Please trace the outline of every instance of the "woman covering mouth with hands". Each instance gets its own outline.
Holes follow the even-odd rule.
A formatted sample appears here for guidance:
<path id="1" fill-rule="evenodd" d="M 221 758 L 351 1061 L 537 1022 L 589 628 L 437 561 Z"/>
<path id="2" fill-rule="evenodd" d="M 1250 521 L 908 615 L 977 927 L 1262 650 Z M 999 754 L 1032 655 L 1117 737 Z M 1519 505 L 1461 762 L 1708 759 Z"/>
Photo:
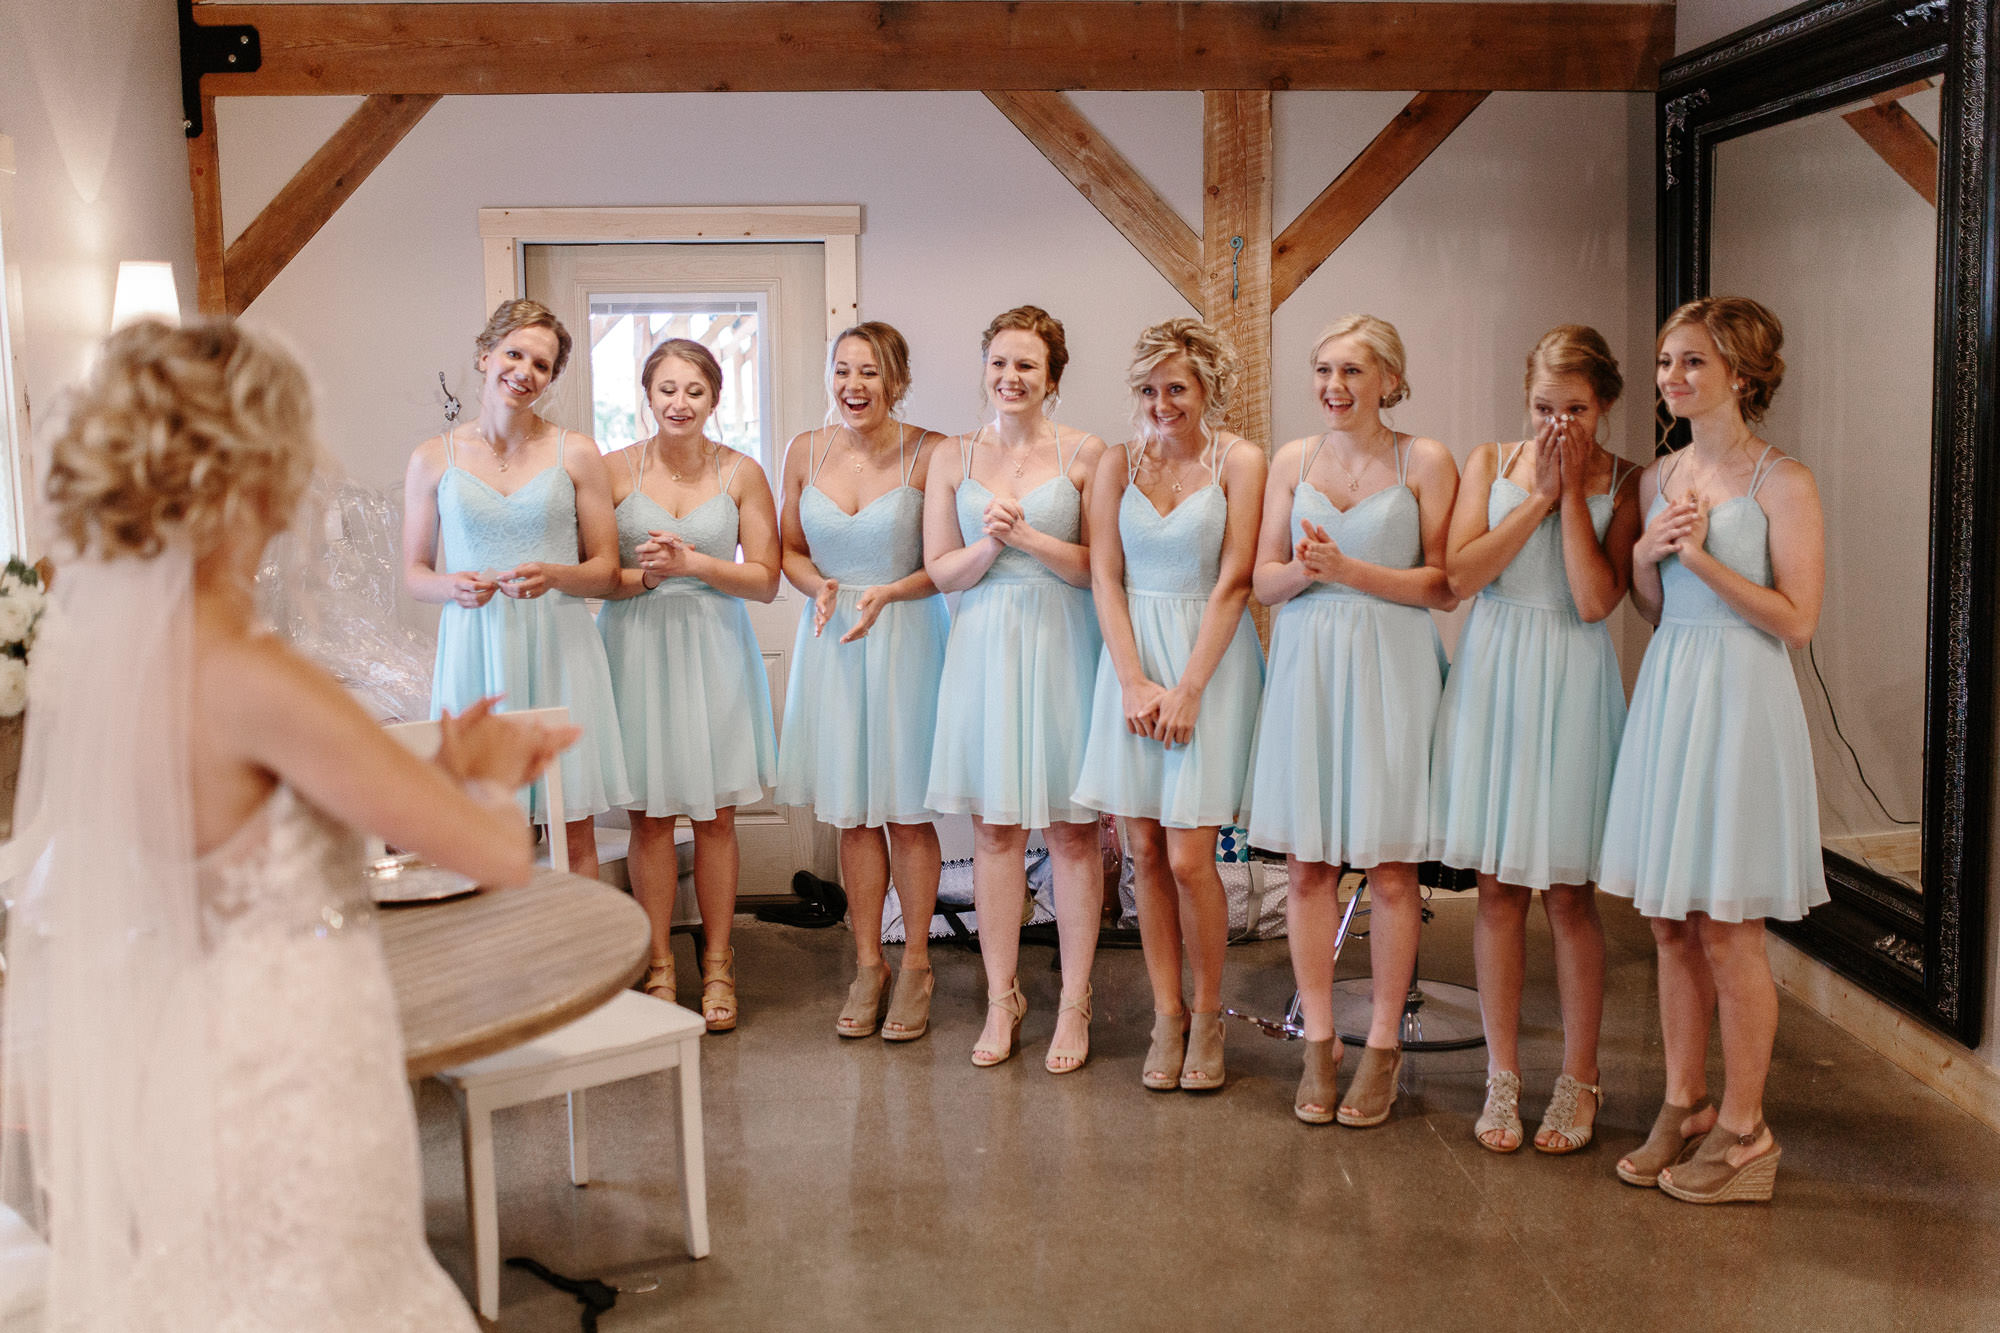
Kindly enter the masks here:
<path id="1" fill-rule="evenodd" d="M 531 793 L 530 819 L 565 828 L 573 873 L 594 877 L 599 867 L 591 817 L 631 799 L 611 681 L 601 640 L 583 599 L 605 595 L 618 577 L 618 548 L 609 476 L 594 441 L 540 417 L 534 407 L 564 368 L 570 355 L 571 337 L 555 315 L 537 301 L 502 302 L 477 340 L 475 365 L 482 375 L 479 417 L 419 444 L 405 472 L 404 585 L 415 601 L 441 604 L 431 714 L 458 713 L 484 697 L 500 696 L 502 710 L 566 706 L 582 737 L 560 760 L 566 811 L 547 811 L 540 786 Z"/>
<path id="2" fill-rule="evenodd" d="M 1313 352 L 1314 383 L 1327 430 L 1284 445 L 1271 463 L 1254 581 L 1258 598 L 1274 608 L 1270 671 L 1243 817 L 1252 844 L 1286 853 L 1289 867 L 1288 936 L 1305 1029 L 1304 1069 L 1293 1108 L 1300 1121 L 1362 1127 L 1382 1123 L 1391 1113 L 1401 1061 L 1400 1022 L 1414 967 L 1422 915 L 1416 872 L 1427 851 L 1429 758 L 1445 662 L 1430 612 L 1457 605 L 1444 571 L 1446 536 L 1458 481 L 1454 460 L 1437 440 L 1396 433 L 1380 413 L 1409 396 L 1405 349 L 1393 325 L 1369 315 L 1349 315 L 1324 331 Z M 1360 1065 L 1337 1105 L 1334 1087 L 1343 1052 L 1331 1012 L 1341 866 L 1367 871 L 1371 901 L 1372 1015 Z"/>
<path id="3" fill-rule="evenodd" d="M 812 808 L 817 819 L 840 828 L 839 859 L 855 937 L 858 973 L 835 1025 L 840 1036 L 906 1041 L 925 1034 L 933 982 L 927 948 L 940 871 L 940 846 L 926 797 L 940 676 L 949 626 L 944 602 L 923 566 L 923 489 L 939 433 L 904 424 L 892 415 L 912 383 L 907 342 L 892 326 L 873 320 L 841 332 L 829 349 L 826 383 L 838 423 L 799 435 L 789 444 L 783 478 L 782 553 L 784 576 L 813 602 L 800 622 L 793 655 L 779 748 L 777 801 Z M 895 987 L 881 949 L 882 912 L 892 877 L 902 906 L 907 938 Z"/>
<path id="4" fill-rule="evenodd" d="M 709 1031 L 730 1031 L 738 1020 L 730 937 L 741 861 L 733 817 L 738 804 L 757 801 L 775 780 L 776 744 L 763 662 L 744 602 L 769 602 L 776 593 L 780 560 L 776 513 L 768 483 L 756 461 L 703 435 L 722 391 L 722 369 L 707 346 L 686 338 L 669 338 L 654 348 L 641 369 L 641 388 L 658 431 L 609 459 L 622 569 L 598 622 L 609 660 L 632 784 L 630 879 L 652 927 L 652 965 L 643 985 L 648 992 L 673 1000 L 676 986 L 669 936 L 678 878 L 673 825 L 685 815 L 694 829 L 694 883 L 705 936 L 701 1009 Z"/>

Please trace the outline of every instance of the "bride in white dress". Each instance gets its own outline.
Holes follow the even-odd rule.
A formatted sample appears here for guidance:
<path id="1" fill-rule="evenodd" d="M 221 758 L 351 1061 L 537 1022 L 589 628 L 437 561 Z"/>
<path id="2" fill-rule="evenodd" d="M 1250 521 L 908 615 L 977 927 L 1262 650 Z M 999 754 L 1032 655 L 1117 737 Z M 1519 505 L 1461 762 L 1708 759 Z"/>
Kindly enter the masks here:
<path id="1" fill-rule="evenodd" d="M 49 1246 L 41 1326 L 61 1330 L 474 1330 L 472 1315 L 426 1248 L 415 1128 L 392 994 L 360 870 L 359 826 L 492 886 L 517 885 L 531 874 L 530 836 L 511 795 L 575 735 L 500 725 L 481 704 L 448 723 L 437 763 L 407 755 L 326 675 L 261 630 L 250 587 L 265 542 L 288 524 L 316 458 L 309 393 L 294 362 L 257 338 L 221 322 L 177 330 L 146 322 L 112 336 L 54 432 L 45 476 L 49 520 L 65 546 L 31 667 L 29 730 L 17 827 L 40 856 L 11 890 L 0 1189 Z"/>

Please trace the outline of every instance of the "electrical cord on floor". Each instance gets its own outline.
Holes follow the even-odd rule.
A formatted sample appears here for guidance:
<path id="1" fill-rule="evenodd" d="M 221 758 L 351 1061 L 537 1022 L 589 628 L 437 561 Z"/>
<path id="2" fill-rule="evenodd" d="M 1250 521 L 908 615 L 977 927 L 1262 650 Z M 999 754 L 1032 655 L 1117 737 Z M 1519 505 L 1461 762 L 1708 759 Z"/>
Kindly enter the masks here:
<path id="1" fill-rule="evenodd" d="M 1921 820 L 1898 818 L 1891 813 L 1867 776 L 1855 748 L 1846 736 L 1826 682 L 1817 662 L 1813 643 L 1809 641 L 1807 647 L 1808 659 L 1825 701 L 1835 733 L 1849 753 L 1860 781 L 1886 818 L 1893 824 L 1901 826 L 1920 826 Z"/>

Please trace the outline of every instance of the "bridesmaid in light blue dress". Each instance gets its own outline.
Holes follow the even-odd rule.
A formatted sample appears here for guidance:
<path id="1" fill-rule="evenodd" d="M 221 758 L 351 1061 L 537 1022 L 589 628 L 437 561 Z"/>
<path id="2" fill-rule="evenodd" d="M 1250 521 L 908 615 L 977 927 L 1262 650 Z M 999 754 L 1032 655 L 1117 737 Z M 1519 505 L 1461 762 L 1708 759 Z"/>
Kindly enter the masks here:
<path id="1" fill-rule="evenodd" d="M 934 982 L 928 955 L 928 927 L 935 909 L 941 859 L 933 812 L 926 803 L 940 677 L 949 625 L 945 604 L 923 567 L 923 486 L 940 434 L 904 424 L 891 415 L 911 384 L 907 343 L 892 326 L 873 320 L 843 331 L 829 349 L 828 387 L 840 424 L 799 435 L 790 444 L 785 465 L 782 533 L 784 576 L 812 602 L 798 627 L 780 736 L 777 800 L 814 809 L 817 819 L 840 828 L 839 856 L 857 954 L 857 975 L 835 1025 L 840 1036 L 908 1041 L 925 1034 Z M 907 937 L 892 999 L 881 943 L 883 910 L 893 873 Z"/>
<path id="2" fill-rule="evenodd" d="M 1218 428 L 1240 370 L 1236 354 L 1222 335 L 1201 321 L 1180 317 L 1142 332 L 1128 376 L 1138 437 L 1121 449 L 1106 450 L 1093 480 L 1090 503 L 1092 587 L 1103 635 L 1084 765 L 1072 800 L 1125 818 L 1155 1017 L 1141 1082 L 1152 1090 L 1220 1088 L 1224 1080 L 1220 993 L 1228 909 L 1214 859 L 1218 829 L 1240 810 L 1264 668 L 1247 607 L 1266 465 L 1261 448 Z M 1193 981 L 1191 1007 L 1183 990 L 1183 955 Z"/>
<path id="3" fill-rule="evenodd" d="M 676 990 L 669 935 L 679 878 L 673 831 L 677 817 L 689 818 L 694 838 L 694 882 L 704 935 L 702 1012 L 709 1031 L 732 1030 L 738 1018 L 730 937 L 741 861 L 734 821 L 736 805 L 759 800 L 776 779 L 776 749 L 767 677 L 744 601 L 770 602 L 777 590 L 780 555 L 774 502 L 761 468 L 746 455 L 704 438 L 704 429 L 721 396 L 722 371 L 712 352 L 698 341 L 673 337 L 653 348 L 641 370 L 641 388 L 658 430 L 609 459 L 622 569 L 598 621 L 610 665 L 632 786 L 630 879 L 652 928 L 652 964 L 643 988 L 671 1001 Z"/>
<path id="4" fill-rule="evenodd" d="M 1056 1029 L 1044 1066 L 1052 1073 L 1070 1073 L 1087 1059 L 1091 973 L 1104 895 L 1096 810 L 1072 802 L 1089 726 L 1092 684 L 1102 643 L 1090 594 L 1084 494 L 1104 446 L 1095 436 L 1057 426 L 1049 416 L 1068 357 L 1062 325 L 1038 307 L 1024 306 L 996 316 L 982 337 L 983 387 L 992 422 L 937 456 L 926 487 L 926 567 L 942 592 L 961 592 L 946 657 L 927 801 L 938 812 L 972 814 L 975 834 L 974 881 L 989 999 L 986 1027 L 971 1057 L 982 1068 L 1008 1059 L 1024 1001 L 1017 984 L 1018 930 L 1026 895 L 1025 854 L 1030 830 L 1041 830 L 1051 854 L 1063 977 Z"/>
<path id="5" fill-rule="evenodd" d="M 1636 684 L 1611 788 L 1600 883 L 1651 919 L 1657 950 L 1667 1095 L 1646 1144 L 1617 1163 L 1620 1178 L 1695 1204 L 1770 1198 L 1780 1151 L 1763 1118 L 1763 1097 L 1777 1021 L 1776 993 L 1765 950 L 1764 919 L 1796 920 L 1826 900 L 1812 749 L 1788 649 L 1804 648 L 1815 630 L 1824 589 L 1822 514 L 1811 473 L 1754 433 L 1783 375 L 1782 328 L 1766 308 L 1744 297 L 1700 299 L 1676 310 L 1661 329 L 1656 379 L 1667 408 L 1692 427 L 1689 446 L 1646 469 L 1638 498 L 1648 521 L 1633 553 L 1632 597 L 1641 614 L 1657 624 Z M 1712 1016 L 1719 1016 L 1726 1088 L 1719 1109 L 1707 1098 L 1706 1057 Z M 1704 1134 L 1698 1152 L 1682 1162 L 1683 1146 Z"/>
<path id="6" fill-rule="evenodd" d="M 1623 683 L 1606 620 L 1625 593 L 1639 520 L 1631 483 L 1639 472 L 1597 445 L 1598 427 L 1624 389 L 1617 363 L 1601 335 L 1585 326 L 1565 325 L 1545 334 L 1528 357 L 1525 387 L 1533 439 L 1516 445 L 1483 444 L 1470 458 L 1455 510 L 1446 562 L 1453 593 L 1474 598 L 1440 706 L 1431 768 L 1430 855 L 1479 876 L 1475 957 L 1488 1054 L 1487 1099 L 1474 1131 L 1482 1146 L 1503 1154 L 1521 1147 L 1519 1023 L 1528 912 L 1539 890 L 1553 937 L 1565 1042 L 1564 1062 L 1533 1143 L 1542 1153 L 1571 1153 L 1590 1142 L 1601 1096 L 1597 1083 L 1605 946 L 1593 890 L 1610 781 L 1625 713 Z"/>
<path id="7" fill-rule="evenodd" d="M 562 370 L 570 353 L 570 335 L 547 307 L 523 299 L 498 306 L 476 343 L 481 381 L 479 418 L 423 442 L 412 455 L 405 480 L 404 583 L 414 600 L 441 604 L 431 712 L 460 711 L 482 697 L 502 695 L 501 710 L 566 706 L 583 736 L 561 759 L 566 810 L 545 811 L 539 786 L 531 797 L 531 819 L 544 824 L 564 823 L 572 871 L 594 877 L 598 867 L 592 816 L 631 800 L 611 682 L 603 647 L 584 599 L 606 594 L 617 575 L 617 539 L 608 473 L 593 440 L 542 419 L 534 406 Z"/>
<path id="8" fill-rule="evenodd" d="M 1327 431 L 1286 444 L 1272 461 L 1254 582 L 1259 599 L 1274 607 L 1270 672 L 1243 818 L 1251 843 L 1288 854 L 1288 936 L 1307 1043 L 1293 1112 L 1308 1124 L 1378 1125 L 1390 1115 L 1401 1058 L 1400 1021 L 1414 966 L 1422 913 L 1415 871 L 1427 848 L 1428 760 L 1445 659 L 1429 611 L 1456 605 L 1443 570 L 1445 538 L 1458 478 L 1451 454 L 1436 440 L 1397 434 L 1381 421 L 1380 412 L 1409 396 L 1405 350 L 1393 326 L 1370 315 L 1350 315 L 1323 331 L 1312 355 L 1315 389 Z M 1373 979 L 1371 1024 L 1360 1066 L 1336 1109 L 1334 1089 L 1342 1053 L 1332 1014 L 1334 953 L 1339 921 L 1337 890 L 1342 865 L 1367 871 L 1371 905 L 1369 940 Z"/>

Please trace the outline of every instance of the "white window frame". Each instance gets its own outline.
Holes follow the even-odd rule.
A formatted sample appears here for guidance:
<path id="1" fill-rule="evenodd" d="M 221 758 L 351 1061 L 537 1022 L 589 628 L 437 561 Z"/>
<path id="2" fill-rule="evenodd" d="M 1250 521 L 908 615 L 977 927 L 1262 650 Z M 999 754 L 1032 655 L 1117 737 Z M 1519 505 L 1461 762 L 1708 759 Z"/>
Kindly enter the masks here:
<path id="1" fill-rule="evenodd" d="M 858 321 L 857 251 L 862 222 L 860 205 L 768 205 L 760 206 L 560 207 L 486 208 L 478 209 L 478 230 L 482 241 L 485 305 L 476 315 L 481 320 L 500 303 L 519 298 L 525 290 L 523 249 L 530 244 L 800 242 L 821 244 L 824 248 L 828 339 Z"/>

